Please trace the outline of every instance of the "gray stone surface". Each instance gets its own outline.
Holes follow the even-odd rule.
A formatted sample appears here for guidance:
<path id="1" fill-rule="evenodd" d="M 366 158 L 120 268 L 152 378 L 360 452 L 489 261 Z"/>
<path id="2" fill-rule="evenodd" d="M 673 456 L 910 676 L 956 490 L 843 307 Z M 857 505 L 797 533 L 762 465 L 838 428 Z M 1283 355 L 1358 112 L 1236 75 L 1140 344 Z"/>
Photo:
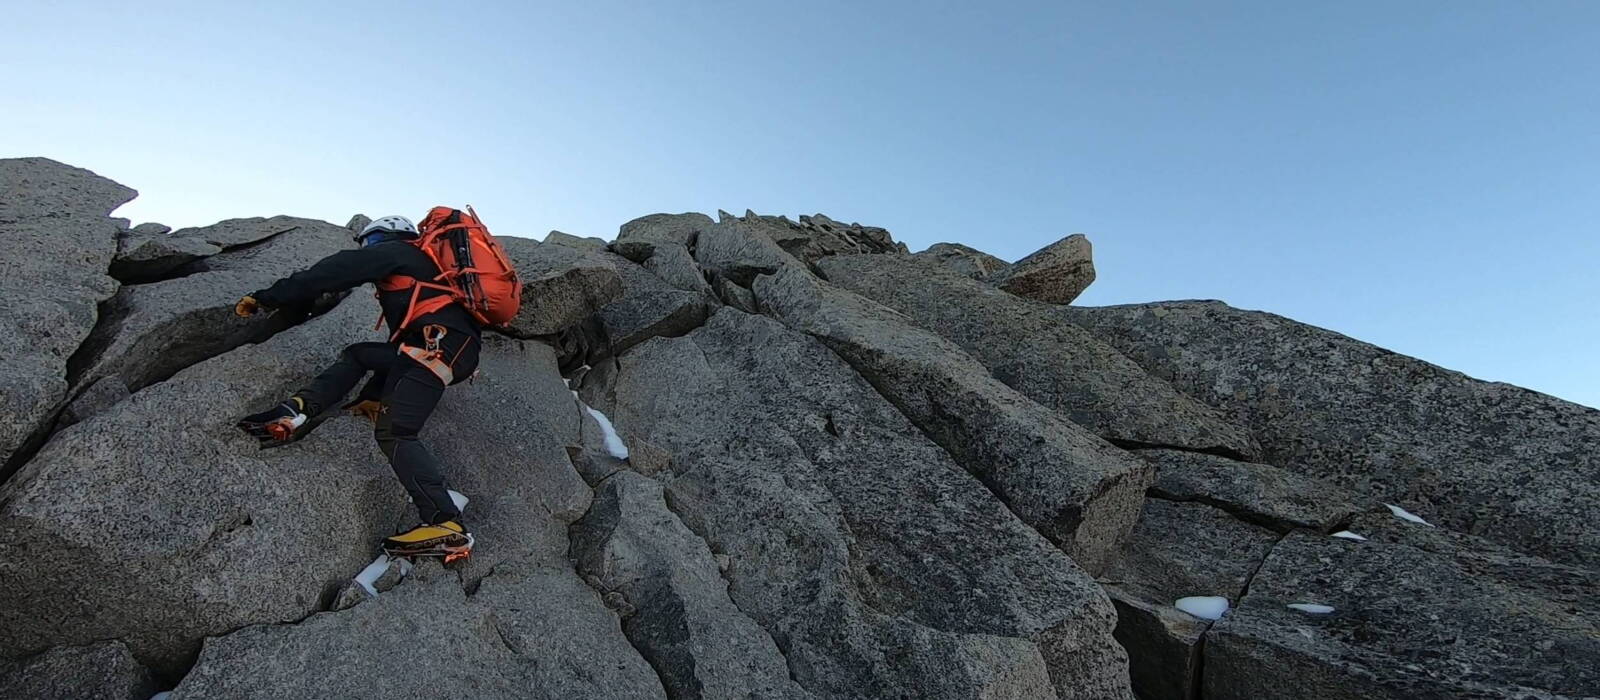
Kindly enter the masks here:
<path id="1" fill-rule="evenodd" d="M 726 218 L 700 232 L 693 248 L 694 257 L 700 266 L 744 286 L 749 286 L 758 275 L 771 273 L 787 268 L 806 269 L 805 264 L 788 253 L 771 238 L 765 225 L 732 218 Z"/>
<path id="2" fill-rule="evenodd" d="M 683 335 L 703 323 L 710 309 L 709 299 L 705 295 L 675 288 L 642 267 L 612 253 L 602 253 L 621 275 L 623 291 L 620 298 L 601 309 L 600 316 L 616 352 L 621 353 L 650 337 Z"/>
<path id="3" fill-rule="evenodd" d="M 372 219 L 365 215 L 359 213 L 352 216 L 344 227 L 353 234 L 357 234 L 364 229 L 367 225 L 371 223 Z"/>
<path id="4" fill-rule="evenodd" d="M 726 304 L 744 312 L 754 314 L 759 312 L 753 292 L 749 289 L 736 284 L 724 278 L 719 278 L 716 282 L 716 288 L 719 298 Z"/>
<path id="5" fill-rule="evenodd" d="M 117 253 L 109 268 L 109 274 L 124 283 L 137 284 L 159 281 L 183 266 L 200 259 L 220 252 L 222 248 L 196 236 L 174 236 L 167 233 L 142 233 L 137 229 L 119 237 Z"/>
<path id="6" fill-rule="evenodd" d="M 919 253 L 915 257 L 931 260 L 951 269 L 965 277 L 976 280 L 985 280 L 993 273 L 1008 266 L 1007 262 L 997 257 L 958 243 L 938 243 Z"/>
<path id="7" fill-rule="evenodd" d="M 471 499 L 463 515 L 477 540 L 473 556 L 460 573 L 468 584 L 477 581 L 504 562 L 530 557 L 559 558 L 568 550 L 566 527 L 588 510 L 592 494 L 569 460 L 564 446 L 579 441 L 579 416 L 570 392 L 557 372 L 555 352 L 541 342 L 486 336 L 477 379 L 449 388 L 429 422 L 422 438 L 443 464 L 449 486 Z"/>
<path id="8" fill-rule="evenodd" d="M 789 677 L 787 664 L 769 635 L 732 603 L 714 558 L 704 542 L 684 526 L 667 507 L 660 483 L 626 470 L 612 475 L 597 490 L 594 508 L 574 526 L 572 548 L 581 574 L 597 577 L 605 589 L 620 592 L 636 613 L 623 621 L 623 632 L 657 672 L 671 698 L 809 698 Z"/>
<path id="9" fill-rule="evenodd" d="M 1168 500 L 1201 502 L 1227 511 L 1236 517 L 1283 532 L 1297 527 L 1327 533 L 1355 514 L 1376 504 L 1358 505 L 1356 498 L 1344 489 L 1311 477 L 1264 464 L 1242 462 L 1216 456 L 1169 450 L 1142 450 L 1134 453 L 1157 465 L 1157 478 L 1150 491 L 1152 495 Z"/>
<path id="10" fill-rule="evenodd" d="M 152 222 L 146 222 L 130 228 L 131 233 L 147 236 L 163 235 L 171 232 L 172 228 L 163 224 Z"/>
<path id="11" fill-rule="evenodd" d="M 0 697 L 17 700 L 147 700 L 158 691 L 159 686 L 152 674 L 135 660 L 125 645 L 116 641 L 106 641 L 86 646 L 54 648 L 18 662 L 0 661 Z"/>
<path id="12" fill-rule="evenodd" d="M 532 671 L 535 662 L 509 648 L 496 627 L 495 613 L 470 603 L 453 577 L 438 575 L 428 580 L 410 580 L 373 600 L 341 612 L 319 614 L 295 625 L 259 625 L 207 640 L 197 664 L 173 692 L 172 700 L 224 698 L 287 700 L 334 698 L 408 698 L 450 700 L 461 698 L 546 698 L 569 697 L 540 692 Z"/>
<path id="13" fill-rule="evenodd" d="M 507 648 L 531 663 L 531 698 L 616 698 L 620 700 L 666 698 L 660 679 L 624 636 L 616 615 L 604 605 L 596 591 L 586 586 L 564 558 L 552 563 L 524 561 L 502 566 L 481 584 L 472 602 L 493 611 L 499 634 Z"/>
<path id="14" fill-rule="evenodd" d="M 1095 279 L 1091 244 L 1083 234 L 1074 234 L 1035 252 L 1009 266 L 994 272 L 988 278 L 989 283 L 1019 296 L 1053 304 L 1069 304 L 1079 296 Z"/>
<path id="15" fill-rule="evenodd" d="M 1094 308 L 1064 307 L 1060 313 L 1092 331 L 1156 374 L 1190 395 L 1221 409 L 1228 418 L 1252 431 L 1263 447 L 1262 461 L 1334 483 L 1369 498 L 1400 504 L 1431 521 L 1566 563 L 1600 562 L 1600 412 L 1511 385 L 1480 381 L 1331 332 L 1271 314 L 1235 309 L 1219 302 L 1168 302 L 1155 304 Z"/>
<path id="16" fill-rule="evenodd" d="M 616 243 L 630 242 L 675 243 L 692 248 L 698 233 L 712 226 L 713 222 L 710 217 L 699 213 L 667 214 L 659 213 L 638 218 L 621 225 Z"/>
<path id="17" fill-rule="evenodd" d="M 281 215 L 272 217 L 257 217 L 229 219 L 204 227 L 191 227 L 173 231 L 170 235 L 177 238 L 197 238 L 224 249 L 239 247 L 255 243 L 308 226 L 334 226 L 325 222 L 289 216 Z M 353 245 L 349 230 L 342 229 L 345 243 Z"/>
<path id="18" fill-rule="evenodd" d="M 1279 537 L 1275 532 L 1242 522 L 1217 509 L 1197 503 L 1176 503 L 1152 498 L 1146 502 L 1123 557 L 1101 579 L 1118 610 L 1117 638 L 1130 655 L 1130 675 L 1136 692 L 1142 700 L 1188 700 L 1197 696 L 1201 677 L 1201 639 L 1212 622 L 1178 610 L 1173 604 L 1182 597 L 1219 596 L 1237 605 L 1249 580 Z"/>
<path id="19" fill-rule="evenodd" d="M 591 390 L 629 441 L 643 440 L 671 453 L 667 498 L 674 511 L 707 542 L 714 557 L 726 557 L 731 600 L 769 633 L 785 655 L 792 675 L 806 690 L 823 697 L 1017 698 L 1024 697 L 1128 697 L 1125 658 L 1110 636 L 1114 621 L 1108 599 L 1069 558 L 1021 522 L 823 344 L 768 319 L 723 308 L 705 326 L 682 338 L 650 340 L 625 355 L 613 391 Z"/>
<path id="20" fill-rule="evenodd" d="M 1244 430 L 1229 423 L 1214 409 L 1177 391 L 1086 331 L 1059 317 L 1053 306 L 1018 297 L 964 277 L 938 263 L 908 256 L 855 255 L 824 258 L 817 266 L 830 281 L 902 313 L 923 328 L 950 340 L 985 364 L 995 378 L 1103 438 L 1121 444 L 1168 446 L 1246 456 L 1257 450 Z"/>
<path id="21" fill-rule="evenodd" d="M 142 663 L 171 674 L 191 659 L 203 636 L 219 634 L 250 624 L 294 620 L 319 609 L 336 585 L 370 562 L 378 541 L 414 515 L 402 514 L 404 494 L 370 438 L 370 429 L 351 418 L 325 422 L 310 438 L 281 449 L 264 451 L 232 426 L 235 418 L 277 401 L 305 382 L 346 343 L 372 339 L 368 300 L 351 300 L 331 313 L 268 340 L 201 363 L 59 433 L 25 468 L 0 488 L 0 584 L 9 602 L 0 608 L 0 656 L 19 656 L 54 646 L 122 638 Z"/>
<path id="22" fill-rule="evenodd" d="M 8 358 L 6 371 L 0 374 L 0 480 L 4 480 L 19 452 L 28 453 L 54 424 L 56 411 L 67 398 L 66 368 L 68 360 L 96 325 L 98 303 L 112 296 L 118 283 L 106 273 L 116 251 L 119 225 L 108 217 L 113 210 L 137 196 L 135 191 L 88 171 L 42 158 L 0 159 L 0 256 L 0 356 Z"/>
<path id="23" fill-rule="evenodd" d="M 559 231 L 551 230 L 543 241 L 546 244 L 562 245 L 586 252 L 601 252 L 606 250 L 608 243 L 603 239 L 596 237 L 581 237 Z"/>
<path id="24" fill-rule="evenodd" d="M 599 254 L 559 245 L 544 245 L 529 239 L 502 237 L 500 241 L 515 266 L 524 287 L 519 314 L 509 325 L 509 335 L 525 338 L 557 333 L 576 324 L 621 296 L 623 289 L 622 280 L 614 266 Z"/>
<path id="25" fill-rule="evenodd" d="M 58 421 L 58 430 L 87 419 L 105 411 L 112 406 L 130 396 L 130 392 L 126 385 L 117 377 L 105 377 L 95 382 L 78 395 L 62 412 Z"/>
<path id="26" fill-rule="evenodd" d="M 1242 604 L 1208 633 L 1205 648 L 1206 698 L 1265 700 L 1316 697 L 1330 700 L 1484 698 L 1585 698 L 1600 695 L 1600 595 L 1595 586 L 1595 572 L 1520 555 L 1480 539 L 1401 521 L 1386 514 L 1358 518 L 1351 529 L 1372 538 L 1364 543 L 1306 533 L 1291 534 L 1275 548 L 1253 580 Z M 1333 606 L 1332 614 L 1316 615 L 1287 608 L 1296 602 Z"/>
<path id="27" fill-rule="evenodd" d="M 979 362 L 952 343 L 913 325 L 909 319 L 892 310 L 791 267 L 778 275 L 759 278 L 754 291 L 760 307 L 789 326 L 821 339 L 963 466 L 985 484 L 1024 521 L 1055 542 L 1091 573 L 1098 573 L 1110 562 L 1135 520 L 1154 471 L 1146 463 L 1118 449 L 995 379 Z"/>
<path id="28" fill-rule="evenodd" d="M 230 220 L 208 230 L 241 239 L 256 235 L 256 245 L 243 246 L 195 261 L 185 276 L 156 283 L 126 286 L 102 306 L 103 317 L 69 367 L 76 386 L 85 386 L 105 376 L 118 376 L 128 388 L 135 391 L 172 375 L 183 368 L 247 343 L 259 342 L 303 318 L 303 310 L 283 309 L 246 319 L 238 318 L 232 310 L 238 299 L 353 245 L 344 228 L 318 221 L 279 217 L 269 220 Z M 204 236 L 203 230 L 170 235 Z"/>
<path id="29" fill-rule="evenodd" d="M 708 296 L 712 296 L 712 291 L 698 263 L 684 246 L 676 244 L 662 244 L 655 247 L 652 255 L 642 263 L 644 268 L 654 274 L 672 287 Z"/>

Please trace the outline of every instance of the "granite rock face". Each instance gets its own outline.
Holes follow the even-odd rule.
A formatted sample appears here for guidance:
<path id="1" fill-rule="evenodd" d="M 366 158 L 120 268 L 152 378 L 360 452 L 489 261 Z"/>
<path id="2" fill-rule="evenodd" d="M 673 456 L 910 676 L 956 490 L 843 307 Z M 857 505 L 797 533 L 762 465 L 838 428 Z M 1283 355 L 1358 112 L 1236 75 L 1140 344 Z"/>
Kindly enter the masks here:
<path id="1" fill-rule="evenodd" d="M 1100 308 L 1063 307 L 1061 313 L 1188 394 L 1217 408 L 1234 422 L 1249 429 L 1262 446 L 1262 461 L 1346 488 L 1372 499 L 1401 505 L 1433 522 L 1564 563 L 1594 566 L 1600 556 L 1600 411 L 1506 384 L 1485 382 L 1328 331 L 1270 314 L 1236 309 L 1219 302 L 1171 302 Z"/>
<path id="2" fill-rule="evenodd" d="M 1087 248 L 1069 239 L 1010 267 L 968 247 L 938 246 L 913 257 L 883 229 L 813 217 L 654 215 L 624 223 L 617 240 L 503 238 L 526 284 L 522 313 L 510 329 L 484 335 L 478 374 L 446 390 L 421 437 L 461 500 L 476 550 L 461 563 L 375 559 L 378 541 L 416 518 L 364 418 L 328 411 L 304 439 L 265 451 L 233 427 L 237 417 L 283 400 L 352 342 L 381 340 L 369 294 L 329 294 L 313 305 L 244 321 L 230 312 L 238 297 L 351 245 L 364 216 L 345 226 L 289 217 L 234 219 L 182 232 L 108 217 L 133 191 L 53 160 L 0 159 L 0 348 L 9 354 L 0 398 L 0 698 L 143 698 L 174 685 L 173 697 L 796 698 L 1586 698 L 1600 696 L 1600 620 L 1596 619 L 1597 412 L 1512 387 L 1481 382 L 1282 318 L 1194 301 L 1096 309 L 1062 305 L 1083 285 Z"/>
<path id="3" fill-rule="evenodd" d="M 53 424 L 55 413 L 68 399 L 67 362 L 97 324 L 97 305 L 115 294 L 119 284 L 107 272 L 117 250 L 119 226 L 108 214 L 137 195 L 135 191 L 88 171 L 43 158 L 0 159 L 0 237 L 6 244 L 0 247 L 0 354 L 9 359 L 6 371 L 0 374 L 0 480 L 18 466 L 12 459 L 35 448 Z"/>

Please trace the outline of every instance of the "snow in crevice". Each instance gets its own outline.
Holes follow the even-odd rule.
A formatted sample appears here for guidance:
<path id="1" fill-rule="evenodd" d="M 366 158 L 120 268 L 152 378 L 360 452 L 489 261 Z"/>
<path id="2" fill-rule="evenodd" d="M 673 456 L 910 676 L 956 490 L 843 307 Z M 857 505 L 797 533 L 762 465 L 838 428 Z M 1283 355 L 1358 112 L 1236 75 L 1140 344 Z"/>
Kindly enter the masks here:
<path id="1" fill-rule="evenodd" d="M 1420 524 L 1431 527 L 1434 526 L 1422 518 L 1405 510 L 1399 506 L 1385 503 L 1384 505 L 1397 517 L 1403 520 Z"/>
<path id="2" fill-rule="evenodd" d="M 1230 609 L 1230 604 L 1227 598 L 1219 596 L 1192 596 L 1178 599 L 1174 604 L 1176 608 L 1197 618 L 1209 620 L 1218 620 Z"/>
<path id="3" fill-rule="evenodd" d="M 1337 532 L 1330 535 L 1333 537 L 1357 541 L 1367 541 L 1368 538 L 1359 534 L 1346 530 L 1344 531 Z"/>
<path id="4" fill-rule="evenodd" d="M 392 563 L 392 559 L 386 554 L 380 554 L 376 559 L 359 573 L 354 580 L 365 589 L 367 593 L 375 597 L 379 594 L 375 587 L 375 582 L 386 573 Z"/>
<path id="5" fill-rule="evenodd" d="M 167 700 L 172 696 L 172 691 L 163 691 L 152 696 L 149 700 Z"/>
<path id="6" fill-rule="evenodd" d="M 1305 603 L 1287 604 L 1287 608 L 1310 614 L 1328 614 L 1334 612 L 1335 608 L 1331 606 L 1321 604 Z"/>
<path id="7" fill-rule="evenodd" d="M 572 391 L 574 398 L 587 414 L 594 419 L 601 429 L 607 451 L 613 457 L 619 459 L 625 459 L 629 458 L 629 452 L 625 444 L 606 415 L 583 402 L 576 391 Z"/>

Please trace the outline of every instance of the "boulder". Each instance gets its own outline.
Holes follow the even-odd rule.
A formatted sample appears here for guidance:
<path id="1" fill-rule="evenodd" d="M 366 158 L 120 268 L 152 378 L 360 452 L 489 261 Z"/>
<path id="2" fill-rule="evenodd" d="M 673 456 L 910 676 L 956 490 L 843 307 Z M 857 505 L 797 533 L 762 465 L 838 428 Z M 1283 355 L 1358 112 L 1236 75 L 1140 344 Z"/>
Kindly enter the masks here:
<path id="1" fill-rule="evenodd" d="M 133 227 L 129 230 L 131 233 L 143 236 L 151 236 L 164 235 L 171 232 L 172 228 L 163 224 L 152 222 L 146 222 Z"/>
<path id="2" fill-rule="evenodd" d="M 572 528 L 572 548 L 581 574 L 597 577 L 605 589 L 620 592 L 636 613 L 623 620 L 623 632 L 657 672 L 670 697 L 727 698 L 809 698 L 791 679 L 783 656 L 767 633 L 733 604 L 710 549 L 667 508 L 660 483 L 631 472 L 621 470 L 608 478 L 598 488 L 593 509 Z"/>
<path id="3" fill-rule="evenodd" d="M 967 246 L 955 243 L 938 243 L 921 252 L 917 253 L 914 257 L 931 260 L 952 270 L 965 277 L 976 280 L 985 280 L 993 273 L 1008 266 L 1004 260 Z"/>
<path id="4" fill-rule="evenodd" d="M 365 300 L 352 300 L 332 312 L 268 340 L 201 363 L 61 432 L 21 471 L 0 489 L 0 583 L 12 604 L 0 607 L 0 656 L 19 656 L 53 646 L 122 638 L 141 662 L 170 675 L 192 660 L 202 638 L 250 624 L 293 621 L 319 609 L 337 584 L 367 564 L 379 540 L 407 520 L 403 493 L 370 437 L 370 429 L 351 419 L 328 421 L 306 440 L 265 453 L 232 426 L 236 417 L 270 404 L 302 385 L 343 344 L 372 339 Z"/>
<path id="5" fill-rule="evenodd" d="M 543 242 L 547 244 L 560 245 L 587 252 L 601 252 L 607 250 L 608 243 L 603 239 L 596 237 L 581 237 L 553 230 L 547 234 Z"/>
<path id="6" fill-rule="evenodd" d="M 1207 505 L 1148 499 L 1131 536 L 1125 556 L 1101 578 L 1118 611 L 1117 638 L 1130 656 L 1130 673 L 1136 694 L 1143 700 L 1188 700 L 1199 696 L 1202 638 L 1212 622 L 1176 608 L 1176 602 L 1187 597 L 1220 597 L 1237 604 L 1256 569 L 1280 537 L 1276 533 L 1238 520 Z"/>
<path id="7" fill-rule="evenodd" d="M 1216 456 L 1171 450 L 1140 450 L 1136 454 L 1157 466 L 1156 483 L 1151 486 L 1150 494 L 1167 500 L 1201 502 L 1226 511 L 1241 519 L 1283 532 L 1299 527 L 1328 533 L 1357 513 L 1371 507 L 1358 505 L 1354 496 L 1343 489 L 1320 480 L 1268 465 L 1242 462 Z"/>
<path id="8" fill-rule="evenodd" d="M 704 214 L 695 213 L 671 214 L 659 213 L 638 218 L 623 224 L 616 239 L 619 245 L 625 242 L 638 243 L 676 243 L 692 249 L 698 233 L 714 225 L 712 219 Z"/>
<path id="9" fill-rule="evenodd" d="M 650 340 L 624 355 L 610 391 L 585 389 L 599 401 L 631 444 L 648 443 L 670 453 L 672 470 L 664 473 L 667 503 L 725 565 L 731 601 L 775 640 L 795 681 L 816 696 L 949 698 L 994 697 L 1128 697 L 1125 657 L 1109 635 L 1115 620 L 1104 594 L 1070 559 L 1025 525 L 823 344 L 772 320 L 723 307 L 703 327 L 681 338 Z"/>
<path id="10" fill-rule="evenodd" d="M 0 324 L 0 356 L 8 357 L 6 370 L 0 374 L 0 481 L 4 480 L 34 450 L 54 423 L 57 410 L 67 398 L 66 370 L 68 359 L 95 327 L 98 304 L 116 292 L 118 282 L 105 274 L 116 252 L 119 227 L 108 214 L 137 195 L 135 191 L 87 171 L 42 158 L 0 159 L 0 240 Z"/>
<path id="11" fill-rule="evenodd" d="M 539 693 L 532 668 L 536 662 L 509 648 L 499 633 L 494 612 L 471 603 L 452 576 L 437 575 L 426 581 L 417 576 L 373 600 L 341 612 L 317 614 L 295 625 L 257 625 L 207 640 L 195 667 L 176 688 L 170 700 L 221 698 L 292 700 L 331 698 L 415 698 L 422 699 L 563 697 Z"/>
<path id="12" fill-rule="evenodd" d="M 1482 381 L 1331 332 L 1271 314 L 1235 309 L 1219 302 L 1168 302 L 1103 308 L 1064 307 L 1059 311 L 1186 393 L 1221 410 L 1233 422 L 1251 430 L 1263 448 L 1261 461 L 1325 480 L 1367 498 L 1401 505 L 1439 525 L 1482 536 L 1557 561 L 1580 564 L 1600 561 L 1600 452 L 1600 411 L 1513 386 Z"/>
<path id="13" fill-rule="evenodd" d="M 728 218 L 701 231 L 692 250 L 695 258 L 702 268 L 710 270 L 743 286 L 749 286 L 758 275 L 771 274 L 790 267 L 806 271 L 806 265 L 779 247 L 767 233 L 767 226 L 738 219 Z"/>
<path id="14" fill-rule="evenodd" d="M 163 380 L 182 369 L 245 344 L 259 342 L 304 318 L 305 309 L 284 309 L 246 319 L 237 318 L 232 310 L 238 299 L 353 245 L 344 228 L 318 221 L 277 217 L 269 220 L 251 219 L 230 220 L 206 229 L 187 229 L 171 235 L 198 239 L 207 235 L 220 240 L 252 240 L 256 243 L 200 259 L 183 268 L 185 276 L 153 283 L 124 287 L 102 307 L 102 320 L 72 360 L 71 374 L 76 386 L 87 386 L 103 377 L 116 376 L 133 392 Z M 369 304 L 370 312 L 375 319 L 377 310 Z"/>
<path id="15" fill-rule="evenodd" d="M 175 238 L 194 238 L 224 249 L 230 249 L 260 242 L 304 227 L 315 228 L 329 227 L 338 228 L 325 222 L 289 216 L 280 215 L 272 217 L 258 217 L 229 219 L 207 226 L 180 229 L 169 234 Z M 347 248 L 353 245 L 350 229 L 344 228 L 342 235 Z"/>
<path id="16" fill-rule="evenodd" d="M 712 296 L 712 291 L 699 265 L 685 247 L 677 244 L 663 244 L 656 247 L 651 256 L 642 263 L 643 267 L 671 286 L 681 290 L 699 293 L 706 296 Z"/>
<path id="17" fill-rule="evenodd" d="M 521 338 L 555 334 L 578 323 L 621 296 L 623 289 L 621 277 L 611 262 L 599 254 L 560 245 L 543 245 L 529 239 L 502 237 L 500 241 L 516 268 L 523 284 L 522 302 L 518 315 L 509 325 L 508 335 Z"/>
<path id="18" fill-rule="evenodd" d="M 1074 234 L 1036 252 L 1009 266 L 991 273 L 987 281 L 994 286 L 1022 297 L 1053 304 L 1071 304 L 1095 279 L 1091 244 L 1083 234 Z"/>
<path id="19" fill-rule="evenodd" d="M 856 255 L 825 258 L 817 266 L 830 281 L 904 314 L 921 327 L 951 341 L 981 361 L 998 380 L 1105 439 L 1124 446 L 1164 446 L 1245 456 L 1257 450 L 1244 430 L 1228 423 L 1216 410 L 1185 395 L 1079 327 L 1061 318 L 1052 306 L 1015 296 L 964 277 L 939 263 L 907 256 Z"/>
<path id="20" fill-rule="evenodd" d="M 789 326 L 818 338 L 847 362 L 931 438 L 988 487 L 1023 520 L 1057 544 L 1092 574 L 1104 570 L 1134 523 L 1153 472 L 1148 464 L 1114 447 L 994 378 L 979 362 L 951 342 L 913 325 L 910 320 L 893 310 L 819 280 L 802 270 L 789 268 L 777 275 L 759 278 L 754 290 L 760 308 Z"/>
<path id="21" fill-rule="evenodd" d="M 620 297 L 600 310 L 600 317 L 616 353 L 621 353 L 651 337 L 683 335 L 703 323 L 709 313 L 710 299 L 702 294 L 677 289 L 640 266 L 612 253 L 601 253 L 621 275 L 623 291 Z"/>
<path id="22" fill-rule="evenodd" d="M 1265 700 L 1314 697 L 1332 700 L 1424 698 L 1585 698 L 1600 695 L 1600 597 L 1594 584 L 1595 572 L 1521 555 L 1477 538 L 1410 523 L 1384 514 L 1359 517 L 1350 528 L 1370 538 L 1365 543 L 1308 533 L 1291 533 L 1269 554 L 1240 606 L 1211 629 L 1205 644 L 1205 698 Z M 1324 614 L 1288 607 L 1306 604 L 1327 606 Z"/>
<path id="23" fill-rule="evenodd" d="M 107 641 L 80 647 L 64 647 L 51 649 L 19 662 L 0 662 L 0 696 L 22 700 L 49 700 L 70 698 L 76 700 L 147 700 L 158 691 L 159 685 L 152 674 L 135 660 L 125 645 L 117 641 Z"/>
<path id="24" fill-rule="evenodd" d="M 344 227 L 353 234 L 359 234 L 365 227 L 371 223 L 372 219 L 366 215 L 358 213 L 352 216 Z"/>
<path id="25" fill-rule="evenodd" d="M 557 700 L 568 698 L 616 698 L 620 700 L 650 700 L 667 698 L 660 680 L 623 634 L 617 616 L 605 606 L 599 595 L 578 577 L 564 557 L 549 563 L 526 560 L 498 567 L 473 596 L 473 602 L 492 611 L 504 646 L 530 663 L 532 696 Z"/>

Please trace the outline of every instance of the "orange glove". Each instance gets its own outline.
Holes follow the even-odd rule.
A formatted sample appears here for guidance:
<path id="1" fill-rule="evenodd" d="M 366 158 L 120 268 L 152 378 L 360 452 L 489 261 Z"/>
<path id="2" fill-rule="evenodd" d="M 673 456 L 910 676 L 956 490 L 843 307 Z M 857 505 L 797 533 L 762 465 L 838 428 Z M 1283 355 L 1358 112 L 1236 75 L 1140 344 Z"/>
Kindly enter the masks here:
<path id="1" fill-rule="evenodd" d="M 260 311 L 261 307 L 258 301 L 252 296 L 246 295 L 237 302 L 234 309 L 237 316 L 242 317 L 249 317 Z"/>
<path id="2" fill-rule="evenodd" d="M 371 422 L 375 424 L 382 409 L 382 403 L 376 400 L 367 399 L 365 400 L 359 400 L 346 405 L 345 408 L 353 415 L 365 417 Z"/>

